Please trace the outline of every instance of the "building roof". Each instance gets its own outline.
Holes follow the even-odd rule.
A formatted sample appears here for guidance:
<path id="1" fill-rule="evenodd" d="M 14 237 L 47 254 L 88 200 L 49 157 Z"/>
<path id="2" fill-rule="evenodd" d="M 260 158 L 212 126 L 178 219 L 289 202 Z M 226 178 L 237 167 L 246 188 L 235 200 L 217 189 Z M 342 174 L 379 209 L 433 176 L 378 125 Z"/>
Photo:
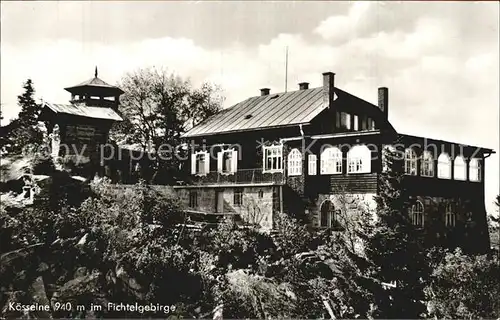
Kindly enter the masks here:
<path id="1" fill-rule="evenodd" d="M 212 134 L 282 126 L 307 123 L 311 120 L 324 109 L 322 97 L 322 88 L 315 88 L 313 89 L 301 90 L 285 93 L 271 94 L 264 96 L 251 97 L 231 107 L 220 112 L 204 121 L 190 130 L 183 136 L 188 137 Z"/>
<path id="2" fill-rule="evenodd" d="M 303 124 L 307 124 L 328 106 L 323 103 L 323 87 L 314 88 L 254 97 L 249 98 L 233 106 L 218 113 L 199 124 L 183 135 L 183 137 L 192 137 L 224 133 L 237 132 L 251 130 L 265 129 Z M 360 104 L 378 109 L 378 107 L 352 95 L 338 88 L 334 88 L 335 97 L 351 99 L 356 99 Z"/>
<path id="3" fill-rule="evenodd" d="M 117 112 L 110 108 L 98 107 L 94 107 L 82 105 L 74 104 L 56 104 L 47 102 L 43 102 L 42 109 L 47 108 L 51 110 L 56 113 L 59 113 L 91 118 L 117 121 L 121 121 L 123 120 Z"/>
<path id="4" fill-rule="evenodd" d="M 109 84 L 102 80 L 96 76 L 94 78 L 90 79 L 79 84 L 74 86 L 65 88 L 65 90 L 66 90 L 72 93 L 77 93 L 81 91 L 86 91 L 83 89 L 97 89 L 101 91 L 105 90 L 111 92 L 120 94 L 125 93 L 121 89 L 115 86 Z"/>

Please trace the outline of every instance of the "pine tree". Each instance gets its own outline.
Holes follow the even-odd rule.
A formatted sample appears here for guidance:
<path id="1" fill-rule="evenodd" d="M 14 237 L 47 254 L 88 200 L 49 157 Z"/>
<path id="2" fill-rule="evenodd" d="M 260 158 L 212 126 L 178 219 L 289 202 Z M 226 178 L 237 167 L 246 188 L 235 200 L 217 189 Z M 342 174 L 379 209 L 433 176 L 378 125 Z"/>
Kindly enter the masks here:
<path id="1" fill-rule="evenodd" d="M 374 295 L 377 300 L 378 316 L 385 318 L 419 318 L 425 310 L 423 289 L 430 273 L 429 264 L 426 257 L 426 252 L 419 238 L 419 234 L 410 221 L 408 210 L 411 203 L 402 183 L 402 170 L 401 161 L 398 161 L 395 153 L 389 152 L 387 157 L 388 169 L 380 175 L 379 186 L 379 192 L 376 198 L 377 208 L 377 217 L 369 233 L 362 235 L 365 241 L 365 252 L 367 260 L 371 263 L 371 276 L 382 282 L 396 284 L 396 286 L 387 290 L 387 294 L 383 295 L 378 294 Z"/>
<path id="2" fill-rule="evenodd" d="M 32 80 L 28 79 L 24 84 L 24 92 L 18 96 L 18 104 L 21 108 L 17 119 L 13 120 L 12 130 L 9 134 L 10 139 L 13 143 L 13 150 L 11 151 L 17 152 L 21 150 L 29 144 L 41 144 L 43 140 L 43 135 L 38 126 L 38 116 L 42 107 L 35 102 L 34 96 L 35 92 Z"/>
<path id="3" fill-rule="evenodd" d="M 37 121 L 38 115 L 41 109 L 41 106 L 35 102 L 34 96 L 35 92 L 32 80 L 28 79 L 25 83 L 23 87 L 25 91 L 20 95 L 18 97 L 18 105 L 22 108 L 18 116 L 19 121 L 24 125 L 31 126 L 37 125 Z"/>

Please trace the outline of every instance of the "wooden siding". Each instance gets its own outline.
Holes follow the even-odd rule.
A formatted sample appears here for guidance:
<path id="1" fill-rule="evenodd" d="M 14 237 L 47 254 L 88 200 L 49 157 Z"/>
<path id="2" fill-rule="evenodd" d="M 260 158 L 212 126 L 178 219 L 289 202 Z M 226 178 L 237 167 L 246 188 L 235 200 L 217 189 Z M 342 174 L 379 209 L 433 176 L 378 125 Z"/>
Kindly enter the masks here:
<path id="1" fill-rule="evenodd" d="M 377 181 L 378 173 L 370 173 L 366 174 L 362 174 L 340 175 L 330 175 L 330 188 L 332 192 L 339 190 L 356 193 L 372 193 L 377 192 Z"/>
<path id="2" fill-rule="evenodd" d="M 356 193 L 377 193 L 378 177 L 378 173 L 367 173 L 365 174 L 353 174 L 347 175 L 343 174 L 335 175 L 326 175 L 306 176 L 306 180 L 304 194 L 310 198 L 314 198 L 319 194 L 333 194 L 341 192 Z"/>

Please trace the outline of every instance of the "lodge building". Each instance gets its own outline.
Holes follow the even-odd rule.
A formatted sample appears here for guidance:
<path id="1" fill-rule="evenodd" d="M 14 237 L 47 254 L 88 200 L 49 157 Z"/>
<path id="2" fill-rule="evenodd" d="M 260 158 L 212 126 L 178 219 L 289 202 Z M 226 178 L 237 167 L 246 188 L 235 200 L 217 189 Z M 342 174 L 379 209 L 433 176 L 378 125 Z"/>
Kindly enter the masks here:
<path id="1" fill-rule="evenodd" d="M 344 211 L 357 211 L 361 202 L 369 211 L 374 207 L 373 197 L 379 192 L 379 177 L 385 166 L 383 159 L 384 150 L 393 149 L 401 151 L 404 170 L 403 188 L 411 195 L 412 203 L 409 212 L 413 224 L 447 244 L 470 245 L 472 250 L 486 250 L 489 246 L 484 197 L 485 158 L 495 152 L 490 149 L 398 133 L 388 120 L 389 104 L 388 88 L 378 88 L 378 105 L 374 105 L 335 86 L 335 73 L 324 72 L 322 87 L 310 88 L 308 83 L 300 83 L 297 91 L 272 94 L 268 88 L 262 88 L 259 96 L 251 97 L 205 120 L 183 135 L 191 150 L 191 156 L 186 168 L 189 172 L 189 178 L 175 188 L 183 203 L 190 211 L 208 214 L 234 214 L 249 222 L 258 224 L 265 228 L 273 228 L 276 211 L 305 216 L 310 226 L 318 228 L 333 228 L 338 226 L 337 218 Z"/>
<path id="2" fill-rule="evenodd" d="M 189 213 L 217 216 L 229 215 L 268 229 L 274 228 L 277 211 L 300 217 L 313 228 L 337 229 L 343 227 L 339 217 L 375 208 L 374 198 L 380 190 L 379 176 L 387 168 L 383 160 L 385 151 L 393 149 L 400 154 L 404 172 L 403 186 L 413 201 L 407 213 L 417 228 L 446 245 L 459 245 L 474 251 L 483 251 L 489 249 L 489 243 L 484 196 L 485 159 L 495 152 L 490 149 L 447 141 L 398 133 L 388 120 L 389 104 L 388 88 L 378 88 L 378 104 L 374 105 L 335 86 L 335 73 L 324 72 L 322 87 L 312 88 L 305 82 L 299 84 L 298 90 L 281 93 L 271 93 L 269 88 L 260 89 L 260 95 L 249 98 L 208 118 L 183 135 L 189 150 L 189 159 L 184 166 L 186 179 L 173 187 Z M 133 149 L 123 153 L 124 158 L 109 160 L 103 164 L 100 146 L 109 142 L 108 135 L 112 124 L 122 121 L 118 108 L 122 90 L 99 79 L 96 68 L 94 78 L 66 89 L 72 95 L 68 104 L 43 103 L 39 120 L 46 122 L 52 141 L 52 152 L 55 159 L 74 157 L 76 152 L 88 158 L 89 167 L 96 169 L 88 175 L 104 174 L 121 183 L 133 183 L 136 168 L 148 168 L 147 157 L 135 157 Z"/>

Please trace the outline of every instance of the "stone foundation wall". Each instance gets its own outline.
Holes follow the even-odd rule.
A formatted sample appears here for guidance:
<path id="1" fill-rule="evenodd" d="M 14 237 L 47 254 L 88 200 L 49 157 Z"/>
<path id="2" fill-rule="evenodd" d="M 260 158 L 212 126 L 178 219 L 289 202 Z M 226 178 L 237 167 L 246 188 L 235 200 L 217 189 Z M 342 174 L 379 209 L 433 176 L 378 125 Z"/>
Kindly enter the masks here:
<path id="1" fill-rule="evenodd" d="M 375 193 L 367 193 L 365 194 L 360 193 L 356 194 L 319 194 L 316 200 L 309 209 L 310 222 L 313 227 L 320 227 L 321 211 L 321 205 L 327 200 L 332 202 L 336 210 L 341 210 L 342 214 L 346 215 L 346 216 L 359 214 L 361 212 L 370 212 L 374 214 L 376 208 L 376 204 L 374 199 Z"/>
<path id="2" fill-rule="evenodd" d="M 243 221 L 254 224 L 258 224 L 264 228 L 269 229 L 273 228 L 273 187 L 267 186 L 263 187 L 244 187 L 240 188 L 236 187 L 214 188 L 176 188 L 177 193 L 183 206 L 192 210 L 200 211 L 208 213 L 229 213 L 238 214 Z M 235 189 L 240 189 L 242 192 L 242 205 L 235 204 Z M 198 198 L 196 207 L 190 207 L 190 192 L 196 192 Z"/>

